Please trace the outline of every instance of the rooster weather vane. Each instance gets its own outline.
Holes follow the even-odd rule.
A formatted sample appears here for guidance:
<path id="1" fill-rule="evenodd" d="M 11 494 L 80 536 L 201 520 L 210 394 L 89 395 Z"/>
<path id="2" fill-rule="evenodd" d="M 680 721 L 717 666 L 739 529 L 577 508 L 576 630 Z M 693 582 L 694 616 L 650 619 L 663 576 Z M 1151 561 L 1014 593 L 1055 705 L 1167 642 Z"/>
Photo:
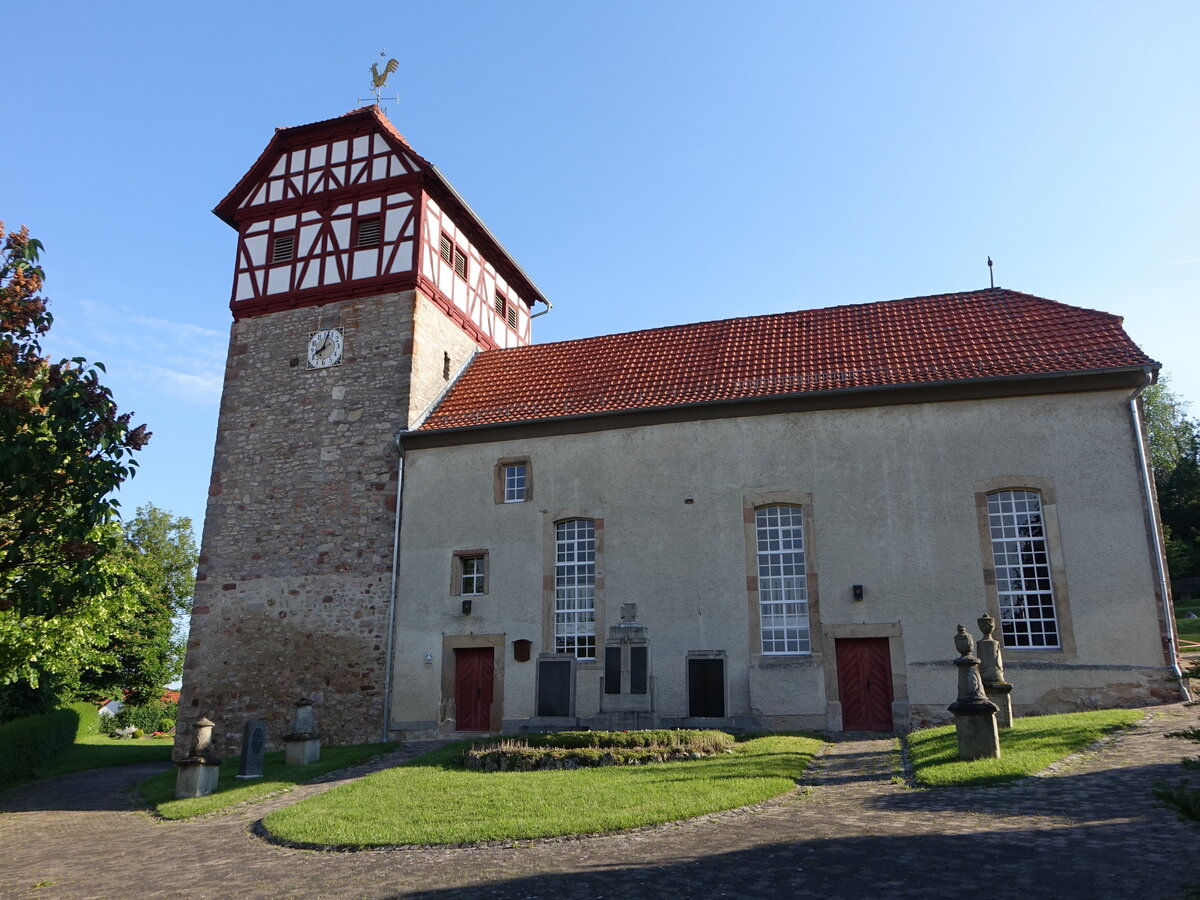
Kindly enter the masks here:
<path id="1" fill-rule="evenodd" d="M 378 106 L 381 100 L 380 93 L 386 85 L 389 75 L 397 71 L 399 64 L 395 58 L 386 59 L 381 72 L 378 63 L 373 63 L 370 67 L 372 86 L 371 92 L 374 96 L 374 103 Z M 381 50 L 380 55 L 381 62 L 386 56 L 386 51 Z M 398 96 L 394 99 L 398 102 Z"/>

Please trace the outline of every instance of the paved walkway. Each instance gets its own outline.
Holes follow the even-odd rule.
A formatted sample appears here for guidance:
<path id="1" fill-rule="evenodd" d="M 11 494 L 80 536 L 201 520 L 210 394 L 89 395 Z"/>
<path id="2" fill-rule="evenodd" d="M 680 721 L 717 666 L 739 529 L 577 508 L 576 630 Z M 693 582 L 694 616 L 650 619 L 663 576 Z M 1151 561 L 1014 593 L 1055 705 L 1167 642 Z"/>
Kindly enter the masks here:
<path id="1" fill-rule="evenodd" d="M 128 805 L 127 789 L 157 767 L 142 765 L 64 776 L 0 795 L 0 896 L 48 898 L 192 897 L 203 898 L 329 897 L 636 898 L 640 897 L 923 898 L 978 896 L 989 898 L 1183 898 L 1200 880 L 1200 827 L 1184 823 L 1155 805 L 1149 789 L 1153 780 L 1179 777 L 1178 757 L 1190 751 L 1184 742 L 1163 740 L 1162 732 L 1200 722 L 1200 708 L 1174 706 L 1153 709 L 1151 722 L 1067 763 L 1048 775 L 992 789 L 917 791 L 892 781 L 898 765 L 895 741 L 872 735 L 837 735 L 813 767 L 804 792 L 766 809 L 718 814 L 689 822 L 614 836 L 459 849 L 322 853 L 274 847 L 252 834 L 253 823 L 267 812 L 339 783 L 314 784 L 228 814 L 184 823 L 162 823 Z M 392 755 L 391 764 L 428 748 L 415 743 Z"/>

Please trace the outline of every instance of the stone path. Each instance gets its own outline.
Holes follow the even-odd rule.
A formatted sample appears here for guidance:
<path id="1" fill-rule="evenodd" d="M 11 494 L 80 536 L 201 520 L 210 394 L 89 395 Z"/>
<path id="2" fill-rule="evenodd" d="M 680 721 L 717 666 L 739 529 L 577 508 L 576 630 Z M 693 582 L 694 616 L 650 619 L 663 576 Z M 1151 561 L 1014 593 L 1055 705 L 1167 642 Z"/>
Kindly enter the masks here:
<path id="1" fill-rule="evenodd" d="M 125 793 L 156 767 L 143 765 L 64 776 L 0 795 L 0 896 L 48 898 L 190 897 L 205 898 L 329 897 L 634 898 L 649 897 L 912 898 L 962 897 L 966 892 L 990 898 L 1184 898 L 1200 880 L 1200 827 L 1184 823 L 1154 804 L 1149 785 L 1156 779 L 1180 777 L 1179 759 L 1190 747 L 1161 737 L 1164 731 L 1200 722 L 1200 708 L 1174 706 L 1153 709 L 1151 722 L 1071 761 L 1046 776 L 992 789 L 919 791 L 892 780 L 899 767 L 895 740 L 872 735 L 837 735 L 813 767 L 802 792 L 766 809 L 718 814 L 684 823 L 613 836 L 461 849 L 322 853 L 274 847 L 250 833 L 255 821 L 268 812 L 345 780 L 345 774 L 230 813 L 190 822 L 165 823 L 130 808 Z M 429 748 L 414 743 L 393 755 L 390 764 Z"/>

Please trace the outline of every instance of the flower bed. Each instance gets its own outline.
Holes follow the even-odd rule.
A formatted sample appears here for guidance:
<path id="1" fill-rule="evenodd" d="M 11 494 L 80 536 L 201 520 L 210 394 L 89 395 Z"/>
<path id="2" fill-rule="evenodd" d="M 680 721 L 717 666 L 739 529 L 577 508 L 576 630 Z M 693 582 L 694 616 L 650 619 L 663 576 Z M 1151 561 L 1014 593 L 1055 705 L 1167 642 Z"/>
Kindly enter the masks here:
<path id="1" fill-rule="evenodd" d="M 473 745 L 462 753 L 461 762 L 465 769 L 485 772 L 569 769 L 674 762 L 699 759 L 721 753 L 731 753 L 734 742 L 733 736 L 719 731 L 677 730 L 655 730 L 628 732 L 563 732 L 541 735 L 530 735 L 520 739 L 507 739 L 483 745 Z"/>

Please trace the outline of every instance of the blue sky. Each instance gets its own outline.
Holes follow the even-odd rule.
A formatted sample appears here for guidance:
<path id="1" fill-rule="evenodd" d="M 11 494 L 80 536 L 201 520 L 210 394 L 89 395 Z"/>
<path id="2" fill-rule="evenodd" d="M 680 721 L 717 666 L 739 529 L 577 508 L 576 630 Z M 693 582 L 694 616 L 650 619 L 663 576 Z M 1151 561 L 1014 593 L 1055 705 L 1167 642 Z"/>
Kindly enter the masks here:
<path id="1" fill-rule="evenodd" d="M 126 508 L 148 501 L 202 523 L 227 337 L 235 234 L 210 212 L 259 155 L 275 129 L 339 115 L 368 96 L 368 68 L 383 48 L 400 62 L 385 109 L 414 147 L 444 172 L 556 305 L 535 323 L 535 340 L 553 340 L 675 323 L 986 287 L 989 253 L 1000 285 L 1122 315 L 1132 337 L 1170 373 L 1175 391 L 1200 403 L 1197 284 L 1200 273 L 1200 189 L 1197 178 L 1200 5 L 1193 3 L 703 3 L 376 3 L 293 3 L 56 3 L 53 21 L 29 21 L 6 46 L 7 113 L 0 162 L 0 215 L 11 227 L 26 223 L 46 245 L 47 294 L 56 317 L 48 352 L 104 361 L 117 401 L 155 432 L 138 476 L 121 491 Z"/>

